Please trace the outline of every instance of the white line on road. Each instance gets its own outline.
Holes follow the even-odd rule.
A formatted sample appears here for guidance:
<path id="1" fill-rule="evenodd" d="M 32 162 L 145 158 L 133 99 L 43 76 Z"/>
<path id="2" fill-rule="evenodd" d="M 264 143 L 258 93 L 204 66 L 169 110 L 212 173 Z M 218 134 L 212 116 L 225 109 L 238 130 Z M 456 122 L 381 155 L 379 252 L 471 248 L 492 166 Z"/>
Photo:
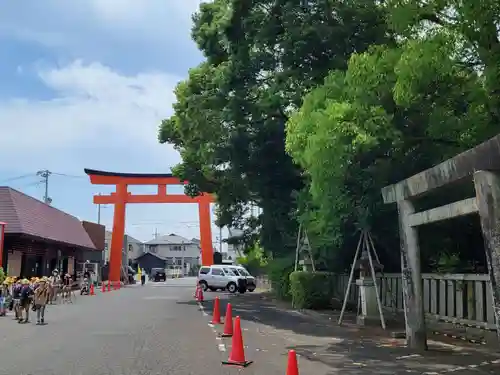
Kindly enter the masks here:
<path id="1" fill-rule="evenodd" d="M 212 323 L 208 322 L 207 325 L 209 326 L 216 336 L 216 339 L 217 347 L 220 352 L 226 352 L 226 347 L 224 343 L 219 343 L 222 339 L 222 338 L 217 336 L 217 332 L 214 325 Z M 202 313 L 204 317 L 209 316 L 209 314 L 205 312 L 204 305 L 203 307 L 202 303 L 198 302 L 199 309 Z"/>
<path id="2" fill-rule="evenodd" d="M 479 367 L 490 365 L 500 364 L 500 359 L 495 359 L 497 360 L 485 361 L 484 361 L 479 364 L 473 364 L 465 366 L 460 366 L 445 370 L 438 372 L 425 372 L 421 374 L 423 375 L 438 375 L 460 371 L 466 370 L 469 369 L 475 369 Z"/>

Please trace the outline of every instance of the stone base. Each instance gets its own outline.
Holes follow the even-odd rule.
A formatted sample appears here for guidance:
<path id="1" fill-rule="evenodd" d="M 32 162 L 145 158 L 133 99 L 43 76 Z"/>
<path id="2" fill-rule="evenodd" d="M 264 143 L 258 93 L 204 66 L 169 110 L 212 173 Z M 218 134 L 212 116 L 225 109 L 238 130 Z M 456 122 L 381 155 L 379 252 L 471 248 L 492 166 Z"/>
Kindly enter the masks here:
<path id="1" fill-rule="evenodd" d="M 357 316 L 356 322 L 358 325 L 365 326 L 381 326 L 381 324 L 380 317 L 370 316 L 364 316 L 358 315 L 360 316 Z"/>

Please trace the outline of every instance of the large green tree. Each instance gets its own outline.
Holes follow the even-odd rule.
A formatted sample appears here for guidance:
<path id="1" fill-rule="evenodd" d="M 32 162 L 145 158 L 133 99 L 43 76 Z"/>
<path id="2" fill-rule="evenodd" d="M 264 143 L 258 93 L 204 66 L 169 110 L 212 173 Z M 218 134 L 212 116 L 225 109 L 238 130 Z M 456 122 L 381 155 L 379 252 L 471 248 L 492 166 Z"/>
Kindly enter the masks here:
<path id="1" fill-rule="evenodd" d="M 201 190 L 216 193 L 218 201 L 218 217 L 220 225 L 242 225 L 248 202 L 253 202 L 263 210 L 258 223 L 261 243 L 265 250 L 279 256 L 289 253 L 294 246 L 296 233 L 295 200 L 305 181 L 301 170 L 285 152 L 285 125 L 291 113 L 302 105 L 302 98 L 310 89 L 321 83 L 330 70 L 346 70 L 348 60 L 352 53 L 364 51 L 373 43 L 383 43 L 388 40 L 383 11 L 372 1 L 363 0 L 351 1 L 320 0 L 301 2 L 294 0 L 217 0 L 208 4 L 203 4 L 194 18 L 193 38 L 206 58 L 205 62 L 190 71 L 188 79 L 178 85 L 176 90 L 177 102 L 174 106 L 175 114 L 160 126 L 160 141 L 173 143 L 181 153 L 182 163 L 173 170 L 177 175 L 192 182 L 188 189 L 192 195 Z"/>
<path id="2" fill-rule="evenodd" d="M 331 241 L 331 248 L 338 250 L 328 255 L 340 266 L 346 266 L 342 261 L 352 261 L 337 255 L 352 254 L 357 238 L 356 227 L 371 228 L 381 244 L 394 251 L 398 250 L 397 221 L 392 208 L 382 205 L 380 190 L 384 185 L 396 182 L 452 156 L 493 135 L 496 131 L 491 113 L 485 105 L 488 99 L 488 92 L 481 78 L 474 69 L 463 64 L 461 58 L 456 54 L 458 42 L 455 34 L 441 30 L 420 38 L 401 42 L 399 46 L 373 46 L 368 52 L 351 55 L 347 71 L 332 71 L 323 84 L 307 95 L 303 105 L 288 121 L 287 146 L 290 153 L 308 174 L 310 181 L 309 190 L 314 212 L 312 228 L 318 230 L 318 221 L 323 223 L 317 236 L 326 236 Z M 424 252 L 436 254 L 436 242 L 450 237 L 442 233 L 423 242 Z M 464 237 L 471 234 L 470 224 L 466 223 L 467 230 L 463 231 Z M 387 261 L 399 261 L 395 253 Z M 461 241 L 469 246 L 471 241 Z"/>

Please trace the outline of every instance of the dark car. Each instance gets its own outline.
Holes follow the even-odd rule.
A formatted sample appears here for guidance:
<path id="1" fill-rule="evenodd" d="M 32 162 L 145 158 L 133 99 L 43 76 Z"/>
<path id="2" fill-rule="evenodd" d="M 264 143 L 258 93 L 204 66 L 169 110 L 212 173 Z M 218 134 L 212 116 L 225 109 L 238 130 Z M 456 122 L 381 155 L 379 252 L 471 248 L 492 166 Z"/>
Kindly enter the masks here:
<path id="1" fill-rule="evenodd" d="M 162 281 L 166 281 L 166 273 L 164 269 L 160 268 L 152 268 L 151 273 L 151 279 L 156 282 Z"/>

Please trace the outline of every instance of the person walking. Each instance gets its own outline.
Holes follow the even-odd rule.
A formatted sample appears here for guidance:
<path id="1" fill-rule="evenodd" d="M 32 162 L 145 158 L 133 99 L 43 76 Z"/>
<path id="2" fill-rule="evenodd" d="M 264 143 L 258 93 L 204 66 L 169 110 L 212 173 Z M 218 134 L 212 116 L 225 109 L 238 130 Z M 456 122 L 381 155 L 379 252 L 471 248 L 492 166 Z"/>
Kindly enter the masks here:
<path id="1" fill-rule="evenodd" d="M 13 284 L 12 288 L 13 308 L 15 316 L 14 320 L 16 320 L 20 321 L 22 316 L 21 314 L 20 305 L 21 293 L 22 285 L 22 281 L 23 280 L 19 279 Z"/>
<path id="2" fill-rule="evenodd" d="M 8 281 L 4 281 L 0 287 L 0 316 L 5 316 L 6 314 L 6 308 L 7 298 L 9 294 L 8 291 Z"/>
<path id="3" fill-rule="evenodd" d="M 45 312 L 46 306 L 49 300 L 50 294 L 50 289 L 48 281 L 50 281 L 44 276 L 40 281 L 40 282 L 34 293 L 34 305 L 36 313 L 37 319 L 37 325 L 45 325 Z"/>
<path id="4" fill-rule="evenodd" d="M 20 308 L 20 315 L 18 323 L 24 324 L 29 322 L 29 313 L 31 305 L 33 294 L 33 290 L 27 279 L 23 279 L 21 284 L 22 284 L 20 295 L 19 310 Z M 23 311 L 25 314 L 25 318 L 23 321 Z"/>

